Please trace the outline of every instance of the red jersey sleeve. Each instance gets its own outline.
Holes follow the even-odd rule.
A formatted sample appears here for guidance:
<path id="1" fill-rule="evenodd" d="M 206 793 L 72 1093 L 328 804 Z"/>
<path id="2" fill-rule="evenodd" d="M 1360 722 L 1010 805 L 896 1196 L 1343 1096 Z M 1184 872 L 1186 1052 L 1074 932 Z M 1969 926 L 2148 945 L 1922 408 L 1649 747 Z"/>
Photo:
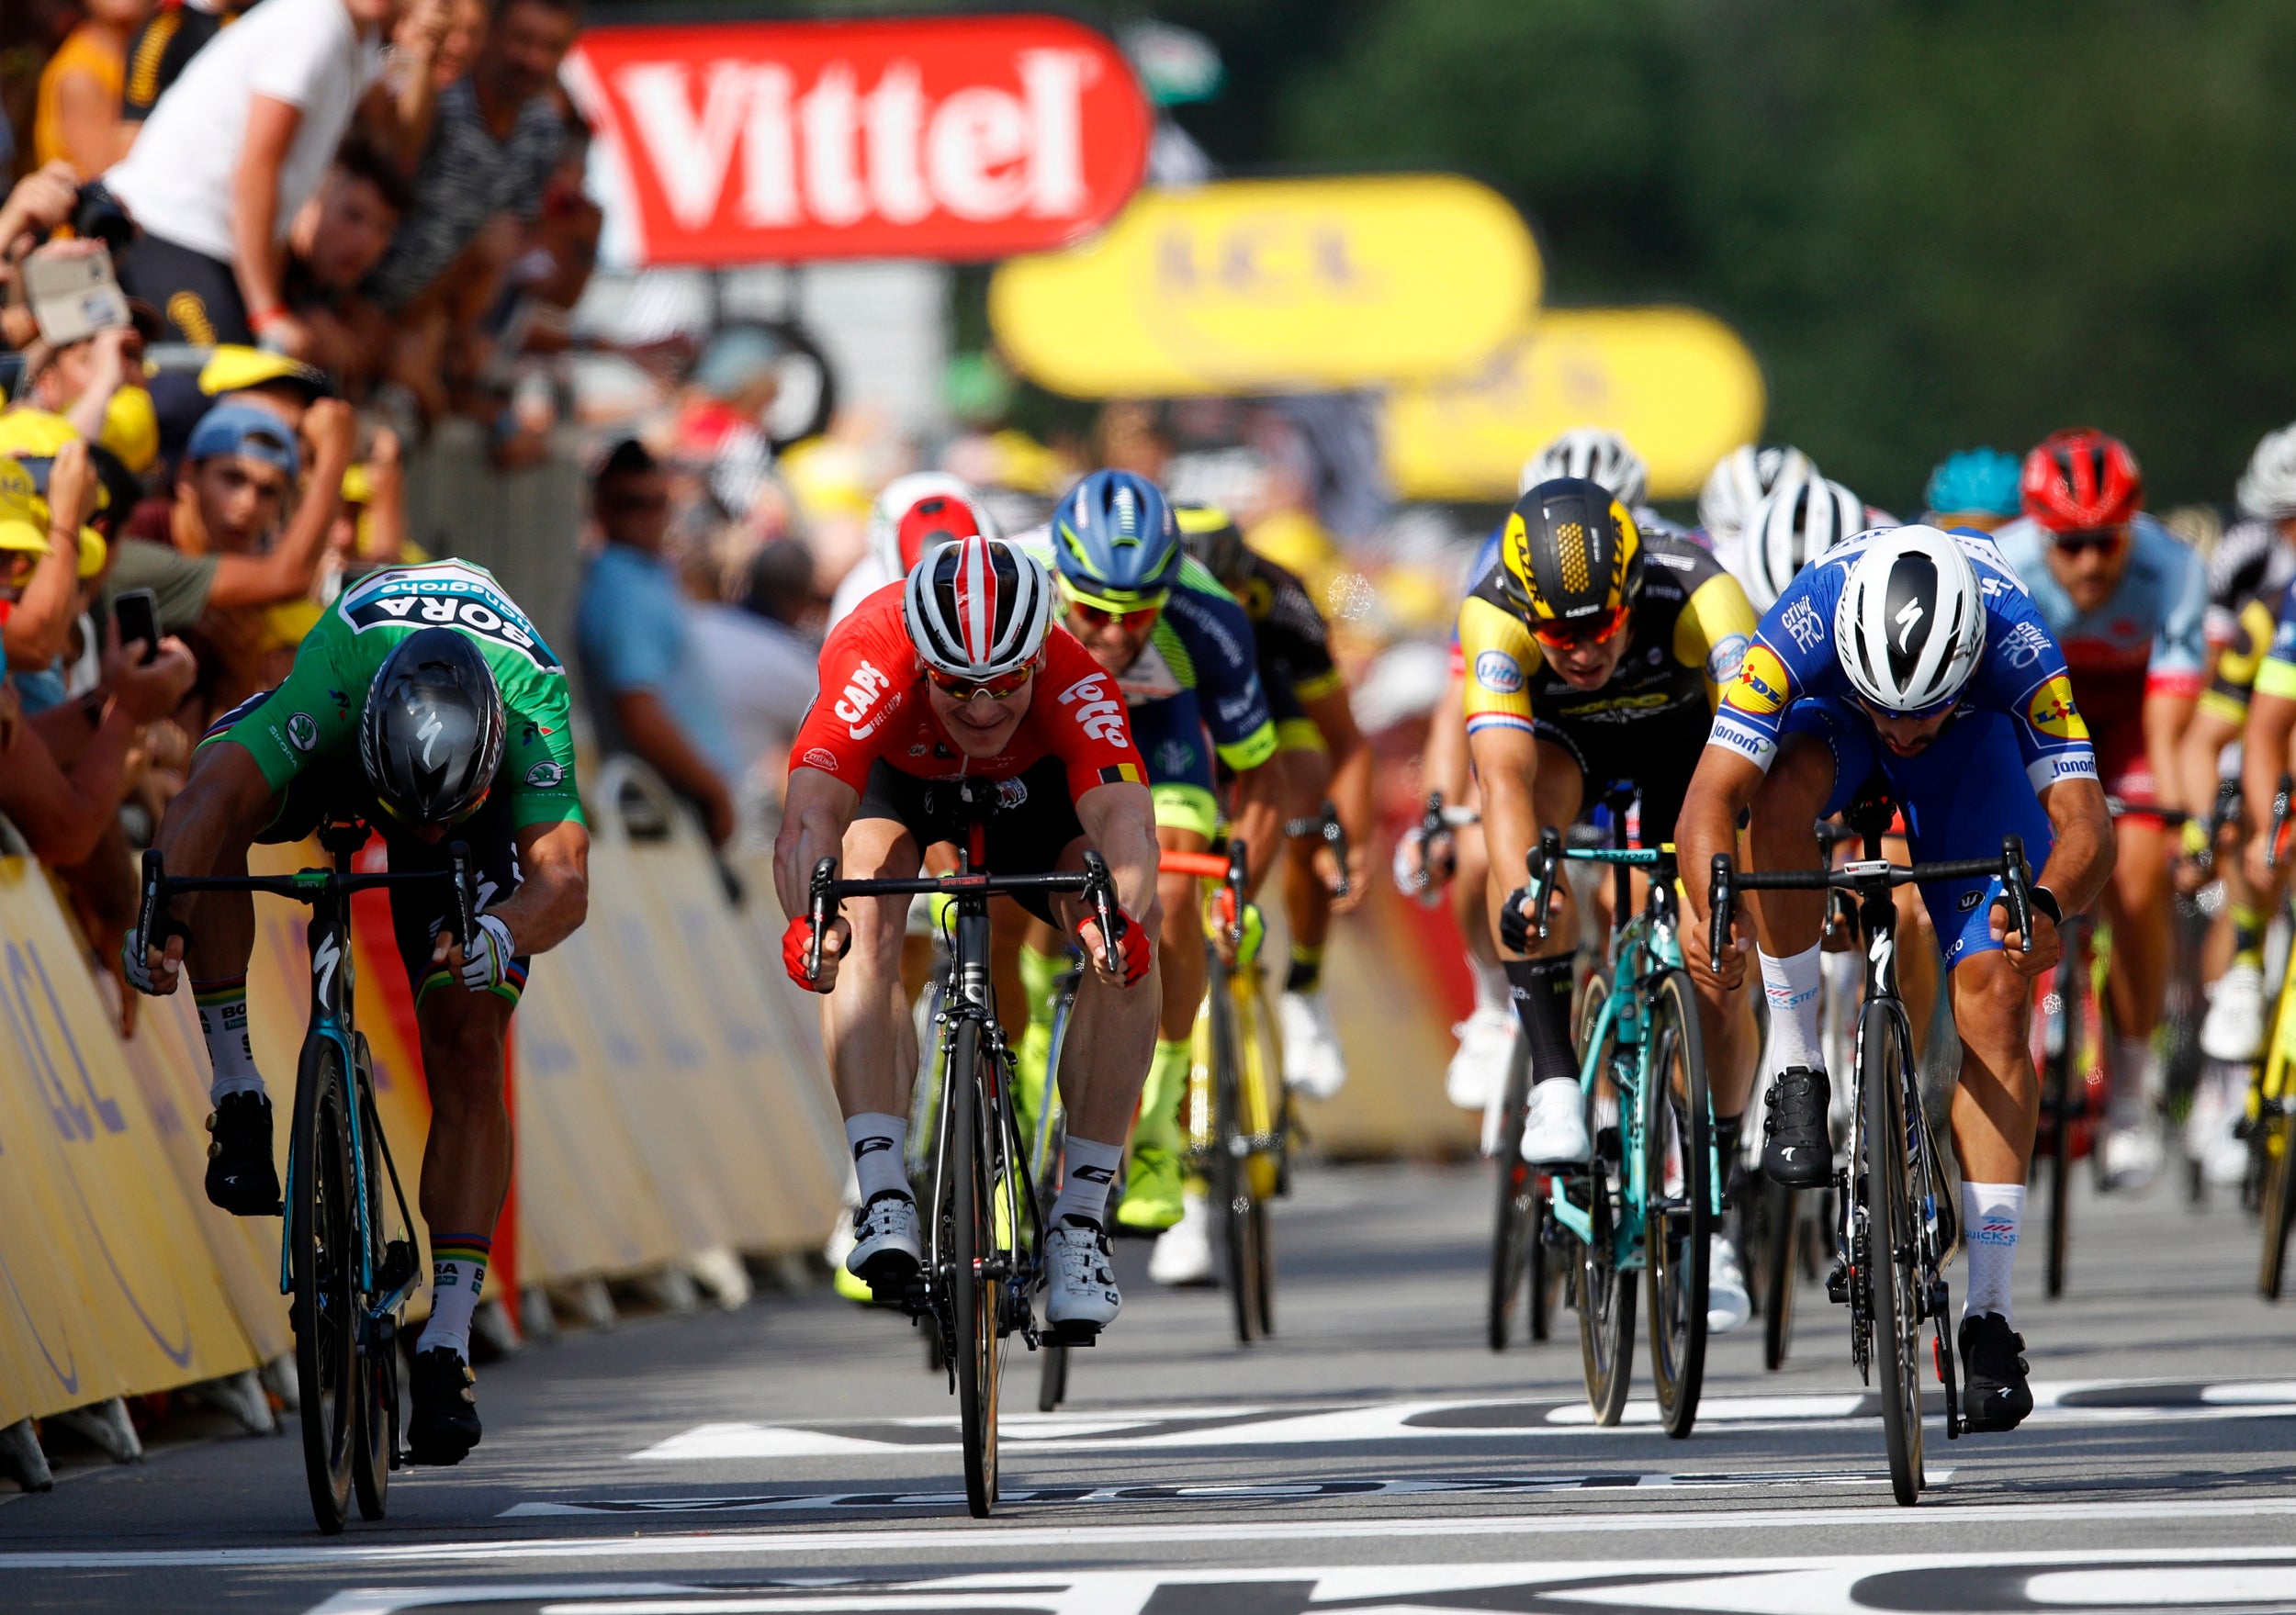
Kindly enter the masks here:
<path id="1" fill-rule="evenodd" d="M 884 754 L 897 726 L 893 721 L 922 700 L 920 669 L 901 619 L 903 586 L 895 582 L 869 596 L 829 633 L 818 660 L 819 689 L 791 747 L 791 768 L 809 767 L 829 773 L 856 791 L 865 790 L 871 765 Z"/>
<path id="2" fill-rule="evenodd" d="M 1046 753 L 1059 757 L 1065 766 L 1072 802 L 1100 785 L 1125 782 L 1147 785 L 1145 765 L 1132 739 L 1125 701 L 1115 682 L 1065 629 L 1054 626 L 1048 636 L 1045 665 L 1025 724 Z"/>

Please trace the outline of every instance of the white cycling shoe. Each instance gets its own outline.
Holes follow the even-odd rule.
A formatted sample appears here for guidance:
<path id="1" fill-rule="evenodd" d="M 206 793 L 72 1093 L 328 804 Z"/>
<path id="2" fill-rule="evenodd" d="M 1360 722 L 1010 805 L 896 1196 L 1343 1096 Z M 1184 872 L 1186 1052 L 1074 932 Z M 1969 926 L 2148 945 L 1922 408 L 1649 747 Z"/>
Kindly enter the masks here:
<path id="1" fill-rule="evenodd" d="M 1459 1044 L 1446 1071 L 1446 1094 L 1450 1104 L 1467 1111 L 1482 1112 L 1504 1080 L 1517 1029 L 1514 1015 L 1504 1008 L 1480 1008 L 1451 1028 Z"/>
<path id="2" fill-rule="evenodd" d="M 1148 1266 L 1149 1278 L 1158 1284 L 1174 1287 L 1206 1286 L 1213 1282 L 1213 1262 L 1210 1240 L 1210 1217 L 1208 1194 L 1191 1190 L 1183 1194 L 1183 1209 L 1180 1220 L 1158 1237 L 1153 1248 Z"/>
<path id="3" fill-rule="evenodd" d="M 2261 1050 L 2265 1035 L 2265 990 L 2261 967 L 2235 963 L 2225 971 L 2212 990 L 2211 1002 L 2199 1036 L 2200 1049 L 2209 1059 L 2233 1063 L 2253 1060 Z"/>
<path id="4" fill-rule="evenodd" d="M 1113 1320 L 1120 1308 L 1120 1299 L 1106 1234 L 1092 1222 L 1071 1215 L 1058 1222 L 1045 1236 L 1044 1255 L 1047 1271 L 1046 1318 L 1052 1325 L 1101 1329 Z"/>
<path id="5" fill-rule="evenodd" d="M 2147 1123 L 2131 1126 L 2112 1126 L 2102 1141 L 2102 1188 L 2105 1192 L 2141 1194 L 2151 1188 L 2164 1163 L 2164 1149 L 2156 1130 Z"/>
<path id="6" fill-rule="evenodd" d="M 843 1261 L 848 1273 L 869 1283 L 872 1288 L 897 1295 L 917 1270 L 921 1252 L 920 1227 L 916 1201 L 908 1195 L 891 1191 L 879 1193 L 853 1215 L 854 1242 Z"/>
<path id="7" fill-rule="evenodd" d="M 1735 1330 L 1748 1320 L 1751 1312 L 1750 1295 L 1734 1242 L 1718 1230 L 1711 1236 L 1706 1322 L 1709 1334 L 1724 1334 Z"/>
<path id="8" fill-rule="evenodd" d="M 1537 1082 L 1531 1088 L 1522 1147 L 1525 1161 L 1537 1166 L 1566 1166 L 1584 1164 L 1592 1151 L 1584 1119 L 1582 1089 L 1576 1079 L 1556 1077 Z"/>
<path id="9" fill-rule="evenodd" d="M 1312 993 L 1284 992 L 1279 998 L 1279 1021 L 1284 1048 L 1285 1080 L 1289 1087 L 1309 1098 L 1322 1100 L 1334 1097 L 1344 1086 L 1348 1073 L 1325 996 L 1320 990 Z"/>

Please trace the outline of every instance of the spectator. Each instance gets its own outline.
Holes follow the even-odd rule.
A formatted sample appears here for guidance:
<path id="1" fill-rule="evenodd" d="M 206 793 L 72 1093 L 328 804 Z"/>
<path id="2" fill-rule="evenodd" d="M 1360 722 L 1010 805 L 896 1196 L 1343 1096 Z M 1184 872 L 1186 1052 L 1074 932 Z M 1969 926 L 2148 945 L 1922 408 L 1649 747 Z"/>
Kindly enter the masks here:
<path id="1" fill-rule="evenodd" d="M 593 480 L 593 505 L 606 544 L 586 572 L 575 613 L 578 651 L 602 751 L 633 753 L 700 808 L 713 843 L 723 847 L 736 829 L 736 814 L 728 781 L 741 773 L 741 759 L 731 742 L 708 666 L 697 646 L 686 601 L 662 550 L 670 525 L 669 489 L 663 469 L 641 443 L 626 439 L 611 452 Z"/>
<path id="2" fill-rule="evenodd" d="M 128 50 L 126 79 L 118 113 L 129 145 L 163 95 L 174 84 L 190 61 L 255 0 L 184 0 L 178 5 L 165 5 L 141 28 Z"/>
<path id="3" fill-rule="evenodd" d="M 143 387 L 142 359 L 145 336 L 158 328 L 149 308 L 133 308 L 138 325 L 103 330 L 76 342 L 54 346 L 38 339 L 25 349 L 25 381 L 21 392 L 25 404 L 65 418 L 75 432 L 92 443 L 102 442 L 137 470 L 147 468 L 156 455 L 157 426 L 152 398 Z M 42 253 L 69 250 L 102 250 L 99 244 L 73 241 L 40 249 Z"/>
<path id="4" fill-rule="evenodd" d="M 132 151 L 103 181 L 144 232 L 120 265 L 122 286 L 163 310 L 177 336 L 195 344 L 264 342 L 298 356 L 311 339 L 284 303 L 285 240 L 292 219 L 317 189 L 365 91 L 381 69 L 380 25 L 391 16 L 397 0 L 265 0 L 199 52 L 152 112 Z"/>
<path id="5" fill-rule="evenodd" d="M 70 33 L 41 73 L 33 128 L 34 162 L 68 161 L 82 180 L 95 179 L 126 153 L 134 133 L 123 129 L 120 116 L 128 47 L 151 13 L 152 0 L 84 0 L 86 17 Z"/>
<path id="6" fill-rule="evenodd" d="M 577 0 L 500 0 L 469 74 L 440 94 L 433 123 L 415 176 L 416 207 L 401 224 L 388 253 L 369 278 L 368 292 L 385 310 L 397 314 L 433 285 L 494 216 L 508 212 L 530 222 L 536 219 L 566 133 L 555 86 L 559 67 L 580 29 Z"/>
<path id="7" fill-rule="evenodd" d="M 62 870 L 84 862 L 116 824 L 116 811 L 129 790 L 129 761 L 145 726 L 173 715 L 197 679 L 197 668 L 180 639 L 163 639 L 158 657 L 142 665 L 140 647 L 126 651 L 115 642 L 104 653 L 102 682 L 81 698 L 33 717 L 0 725 L 0 812 L 13 821 L 39 861 Z M 17 705 L 12 690 L 5 704 Z"/>
<path id="8" fill-rule="evenodd" d="M 818 640 L 805 634 L 802 625 L 821 616 L 823 602 L 814 585 L 814 559 L 803 543 L 787 540 L 763 545 L 749 565 L 744 600 L 737 606 L 709 600 L 693 603 L 691 634 L 708 681 L 721 696 L 730 737 L 740 765 L 735 778 L 743 796 L 764 795 L 777 800 L 788 748 L 816 691 Z"/>
<path id="9" fill-rule="evenodd" d="M 174 370 L 152 378 L 150 387 L 157 411 L 161 455 L 170 471 L 179 463 L 192 430 L 217 404 L 227 401 L 248 403 L 270 410 L 293 432 L 299 434 L 307 409 L 333 391 L 325 374 L 315 367 L 281 354 L 244 345 L 218 346 L 197 376 Z"/>
<path id="10" fill-rule="evenodd" d="M 298 213 L 289 230 L 287 265 L 282 290 L 288 310 L 311 334 L 307 357 L 314 366 L 337 374 L 352 396 L 361 395 L 388 337 L 383 316 L 355 290 L 388 249 L 400 221 L 411 207 L 414 194 L 402 174 L 373 147 L 355 136 L 343 144 L 320 189 Z"/>
<path id="11" fill-rule="evenodd" d="M 371 103 L 384 113 L 367 119 L 373 127 L 390 133 L 389 157 L 405 177 L 412 178 L 433 129 L 438 96 L 468 73 L 489 18 L 489 0 L 411 0 L 400 16 L 382 77 L 369 94 Z"/>
<path id="12" fill-rule="evenodd" d="M 6 667 L 29 671 L 47 668 L 64 654 L 77 607 L 77 580 L 81 571 L 82 522 L 73 516 L 87 507 L 93 484 L 85 444 L 74 442 L 59 450 L 51 462 L 48 489 L 58 497 L 53 504 L 43 499 L 27 469 L 15 458 L 0 458 L 0 646 L 5 646 Z"/>

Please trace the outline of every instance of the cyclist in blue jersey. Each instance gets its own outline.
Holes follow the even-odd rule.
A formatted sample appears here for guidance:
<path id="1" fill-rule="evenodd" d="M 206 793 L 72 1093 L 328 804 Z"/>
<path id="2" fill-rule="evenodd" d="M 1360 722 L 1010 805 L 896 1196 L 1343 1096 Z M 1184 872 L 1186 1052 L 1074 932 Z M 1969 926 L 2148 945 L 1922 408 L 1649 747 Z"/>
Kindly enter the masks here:
<path id="1" fill-rule="evenodd" d="M 1063 623 L 1115 680 L 1129 704 L 1134 739 L 1147 766 L 1160 845 L 1165 850 L 1203 851 L 1219 832 L 1221 817 L 1214 771 L 1215 754 L 1237 777 L 1236 832 L 1254 851 L 1255 881 L 1269 865 L 1259 854 L 1281 840 L 1282 801 L 1275 721 L 1258 675 L 1255 642 L 1247 614 L 1205 567 L 1184 555 L 1177 520 L 1156 485 L 1128 471 L 1103 470 L 1088 476 L 1057 504 L 1046 532 L 1019 541 L 1056 572 Z M 1132 1139 L 1125 1195 L 1116 1214 L 1119 1227 L 1138 1233 L 1160 1233 L 1178 1221 L 1184 1210 L 1178 1110 L 1188 1075 L 1193 1026 L 1207 982 L 1201 911 L 1192 876 L 1160 877 L 1162 1023 Z M 1030 1006 L 1031 1030 L 1023 1042 L 1023 1093 L 1041 1093 L 1052 1009 L 1052 983 L 1066 959 L 1066 940 L 1045 928 L 1022 946 L 1020 962 Z"/>
<path id="2" fill-rule="evenodd" d="M 1940 882 L 1920 889 L 1942 948 L 1964 1054 L 1951 1116 L 1971 1260 L 1959 1345 L 1966 1364 L 1969 1429 L 2012 1430 L 2032 1407 L 2009 1286 L 2039 1103 L 2039 1083 L 2028 1043 L 2032 981 L 2059 958 L 2056 921 L 2097 897 L 2113 868 L 2112 829 L 2087 732 L 2057 645 L 2026 592 L 1985 537 L 1916 525 L 1862 533 L 1806 568 L 1768 612 L 1716 718 L 1675 828 L 1694 920 L 1682 934 L 1693 973 L 1735 985 L 1746 970 L 1741 943 L 1718 960 L 1707 952 L 1707 883 L 1713 855 L 1737 850 L 1737 827 L 1750 808 L 1750 866 L 1761 870 L 1819 867 L 1816 821 L 1840 811 L 1877 775 L 1902 808 L 1917 860 L 1998 856 L 2004 834 L 2019 834 L 2037 871 L 2031 952 L 2007 928 L 1998 881 Z M 1818 1020 L 1823 892 L 1750 892 L 1772 1021 L 1771 1060 L 1780 1065 L 1765 1122 L 1764 1171 L 1792 1187 L 1819 1187 L 1831 1179 L 1833 1156 L 1826 1127 L 1829 1094 Z"/>
<path id="3" fill-rule="evenodd" d="M 2155 809 L 2207 811 L 2208 803 L 2186 802 L 2177 751 L 2206 680 L 2207 578 L 2200 558 L 2142 510 L 2142 477 L 2127 447 L 2103 432 L 2082 430 L 2056 433 L 2027 456 L 2021 483 L 2026 516 L 1996 531 L 1995 540 L 2063 650 L 2076 700 L 2092 730 L 2104 791 L 2126 809 L 2117 824 L 2118 859 L 2103 908 L 2113 932 L 2108 998 L 2113 1026 L 2110 1119 L 2101 1150 L 2105 1187 L 2142 1189 L 2157 1174 L 2165 1151 L 2155 1115 L 2164 1084 L 2154 1037 L 2162 1018 L 2171 957 L 2172 860 L 2177 845 Z"/>

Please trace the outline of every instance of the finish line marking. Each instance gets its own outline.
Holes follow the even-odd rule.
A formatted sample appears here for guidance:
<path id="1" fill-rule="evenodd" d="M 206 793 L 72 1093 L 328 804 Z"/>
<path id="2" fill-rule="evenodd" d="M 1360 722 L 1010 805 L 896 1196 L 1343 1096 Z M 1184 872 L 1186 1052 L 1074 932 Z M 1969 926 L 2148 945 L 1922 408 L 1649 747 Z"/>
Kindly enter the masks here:
<path id="1" fill-rule="evenodd" d="M 2296 1495 L 2249 1498 L 2016 1504 L 1989 1498 L 1980 1508 L 1870 1506 L 1626 1513 L 1559 1512 L 1543 1516 L 1214 1522 L 1198 1524 L 1015 1526 L 964 1522 L 934 1528 L 705 1532 L 475 1542 L 365 1543 L 351 1540 L 288 1547 L 25 1552 L 0 1553 L 0 1571 L 195 1567 L 430 1567 L 452 1562 L 479 1566 L 557 1560 L 729 1559 L 743 1556 L 854 1554 L 880 1564 L 887 1553 L 909 1551 L 1003 1553 L 1019 1547 L 1042 1547 L 1097 1553 L 1116 1544 L 1163 1551 L 1186 1544 L 1427 1539 L 1759 1530 L 1858 1529 L 1866 1531 L 2013 1529 L 2034 1523 L 2169 1522 L 2296 1518 Z"/>
<path id="2" fill-rule="evenodd" d="M 1660 1491 L 1823 1486 L 1877 1486 L 1888 1484 L 1887 1471 L 1813 1470 L 1729 1473 L 1621 1473 L 1480 1478 L 1408 1477 L 1267 1483 L 1010 1487 L 1000 1492 L 999 1506 L 1056 1506 L 1204 1501 L 1278 1502 L 1337 1497 L 1542 1495 L 1602 1490 Z M 782 1495 L 604 1499 L 577 1503 L 530 1501 L 503 1509 L 497 1519 L 613 1515 L 635 1517 L 692 1513 L 751 1513 L 895 1508 L 962 1509 L 967 1501 L 962 1491 L 876 1491 Z M 1954 1472 L 1949 1467 L 1931 1467 L 1927 1474 L 1930 1487 L 1945 1485 Z"/>

